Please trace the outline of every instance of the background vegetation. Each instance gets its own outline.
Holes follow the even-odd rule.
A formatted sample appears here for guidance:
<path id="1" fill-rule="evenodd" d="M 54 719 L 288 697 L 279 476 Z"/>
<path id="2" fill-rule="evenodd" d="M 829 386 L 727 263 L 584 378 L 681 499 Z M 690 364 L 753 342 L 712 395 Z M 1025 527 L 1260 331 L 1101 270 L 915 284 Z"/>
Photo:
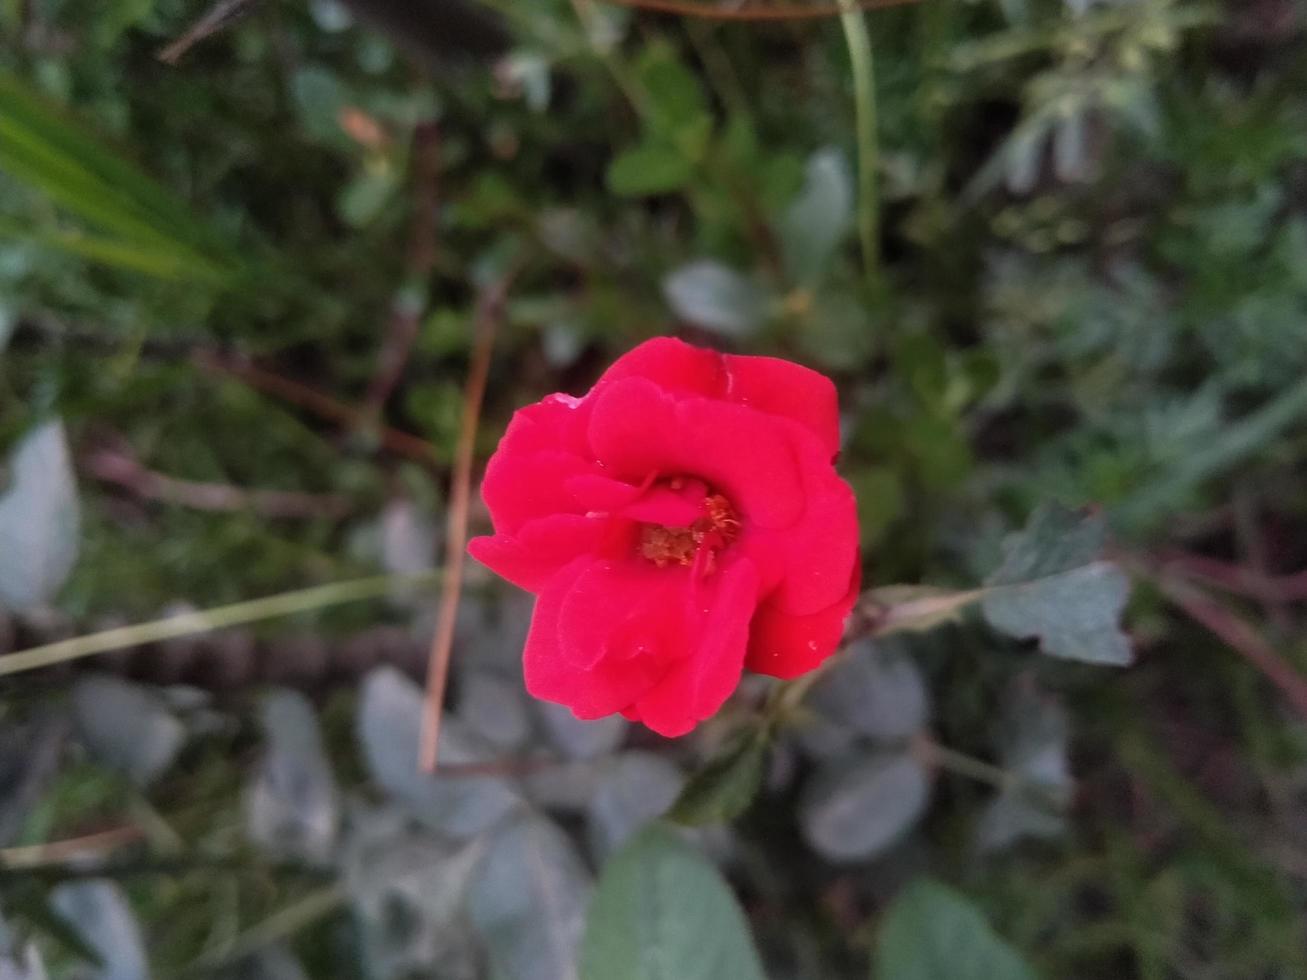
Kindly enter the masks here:
<path id="1" fill-rule="evenodd" d="M 819 19 L 712 21 L 577 0 L 189 2 L 185 0 L 0 0 L 0 651 L 23 650 L 132 623 L 157 624 L 104 642 L 105 653 L 26 672 L 33 659 L 0 659 L 0 977 L 650 978 L 775 978 L 1307 978 L 1307 492 L 1307 19 L 1296 0 L 941 0 Z M 420 694 L 467 378 L 478 338 L 494 344 L 475 457 L 484 461 L 513 408 L 554 390 L 582 391 L 614 356 L 664 331 L 737 351 L 792 356 L 838 379 L 847 433 L 840 466 L 858 492 L 869 585 L 859 641 L 809 690 L 777 698 L 753 681 L 695 737 L 669 742 L 617 721 L 585 725 L 523 696 L 518 661 L 529 605 L 472 566 L 460 614 L 439 779 L 417 772 Z M 636 831 L 667 810 L 697 772 L 674 812 L 697 829 Z M 35 660 L 91 650 L 79 640 Z"/>

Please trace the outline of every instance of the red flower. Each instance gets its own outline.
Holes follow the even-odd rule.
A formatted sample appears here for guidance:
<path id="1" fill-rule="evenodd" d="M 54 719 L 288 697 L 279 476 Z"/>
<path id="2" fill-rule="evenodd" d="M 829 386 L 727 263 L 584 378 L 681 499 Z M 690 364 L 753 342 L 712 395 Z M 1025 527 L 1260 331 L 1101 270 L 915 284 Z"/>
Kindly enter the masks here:
<path id="1" fill-rule="evenodd" d="M 583 398 L 555 394 L 516 413 L 488 466 L 482 490 L 496 534 L 471 541 L 470 553 L 506 579 L 539 595 L 524 653 L 526 686 L 534 697 L 568 705 L 580 719 L 596 719 L 619 711 L 665 736 L 681 735 L 715 713 L 738 684 L 743 668 L 786 679 L 812 670 L 835 650 L 858 589 L 857 525 L 853 493 L 832 467 L 839 446 L 836 389 L 825 376 L 781 359 L 717 354 L 667 337 L 645 342 L 617 361 Z"/>

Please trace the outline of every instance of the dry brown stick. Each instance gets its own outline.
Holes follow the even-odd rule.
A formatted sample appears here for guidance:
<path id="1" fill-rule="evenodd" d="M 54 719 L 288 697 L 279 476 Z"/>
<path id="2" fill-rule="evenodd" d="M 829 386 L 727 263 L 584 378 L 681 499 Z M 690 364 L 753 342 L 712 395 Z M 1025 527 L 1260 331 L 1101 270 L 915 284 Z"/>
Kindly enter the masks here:
<path id="1" fill-rule="evenodd" d="M 250 490 L 225 484 L 177 479 L 147 468 L 130 454 L 101 448 L 82 457 L 83 467 L 96 479 L 123 487 L 142 499 L 172 503 L 198 510 L 221 512 L 250 511 L 270 518 L 340 518 L 351 510 L 351 501 L 342 495 L 258 489 Z"/>
<path id="2" fill-rule="evenodd" d="M 842 11 L 840 4 L 788 2 L 771 5 L 761 5 L 744 2 L 734 7 L 714 6 L 705 1 L 699 3 L 694 0 L 597 0 L 605 3 L 639 9 L 719 20 L 750 21 L 765 21 L 807 19 L 839 16 Z M 868 10 L 911 4 L 922 0 L 855 0 L 854 6 L 859 9 Z"/>
<path id="3" fill-rule="evenodd" d="M 196 44 L 225 29 L 251 12 L 260 0 L 219 0 L 180 36 L 157 53 L 158 59 L 173 66 Z"/>
<path id="4" fill-rule="evenodd" d="M 194 362 L 204 370 L 234 377 L 260 391 L 274 396 L 351 429 L 364 428 L 370 421 L 366 412 L 343 403 L 306 385 L 261 368 L 244 358 L 223 355 L 212 351 L 199 351 L 194 356 Z M 440 455 L 433 444 L 416 436 L 388 426 L 379 425 L 374 428 L 382 446 L 392 452 L 426 463 L 440 462 Z"/>
<path id="5" fill-rule="evenodd" d="M 419 756 L 421 769 L 433 773 L 438 761 L 439 739 L 457 613 L 461 592 L 476 436 L 480 412 L 485 392 L 494 342 L 508 289 L 518 269 L 514 266 L 482 292 L 475 315 L 472 359 L 465 391 L 459 437 L 451 480 L 450 501 L 447 514 L 445 563 L 441 599 L 430 653 Z"/>
<path id="6" fill-rule="evenodd" d="M 1307 719 L 1307 679 L 1301 674 L 1270 645 L 1256 629 L 1225 607 L 1192 586 L 1173 577 L 1162 575 L 1155 578 L 1159 589 L 1174 604 L 1236 651 L 1275 685 L 1300 715 Z"/>
<path id="7" fill-rule="evenodd" d="M 378 358 L 378 367 L 365 398 L 365 410 L 375 416 L 379 414 L 401 379 L 419 332 L 422 308 L 412 295 L 413 290 L 425 290 L 435 264 L 437 247 L 437 216 L 440 166 L 440 138 L 437 121 L 431 120 L 418 124 L 413 135 L 411 156 L 414 206 L 407 257 L 406 288 L 393 305 L 389 327 Z"/>

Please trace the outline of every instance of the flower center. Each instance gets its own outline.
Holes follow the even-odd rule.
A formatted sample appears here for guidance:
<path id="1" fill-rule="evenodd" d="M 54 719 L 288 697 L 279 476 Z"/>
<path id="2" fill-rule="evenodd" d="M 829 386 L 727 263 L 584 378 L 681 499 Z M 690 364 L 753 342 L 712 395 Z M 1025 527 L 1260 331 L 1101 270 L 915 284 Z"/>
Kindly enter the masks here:
<path id="1" fill-rule="evenodd" d="M 640 526 L 639 555 L 661 568 L 671 564 L 690 566 L 702 559 L 704 574 L 714 571 L 715 553 L 731 544 L 739 534 L 740 523 L 730 502 L 721 494 L 710 494 L 704 497 L 702 504 L 702 515 L 687 527 L 673 527 L 647 523 Z"/>

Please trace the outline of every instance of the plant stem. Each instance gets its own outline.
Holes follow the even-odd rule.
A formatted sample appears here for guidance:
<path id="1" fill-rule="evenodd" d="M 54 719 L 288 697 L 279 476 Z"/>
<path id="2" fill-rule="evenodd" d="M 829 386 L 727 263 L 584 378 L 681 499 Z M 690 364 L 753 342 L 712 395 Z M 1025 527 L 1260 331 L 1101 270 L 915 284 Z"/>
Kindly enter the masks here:
<path id="1" fill-rule="evenodd" d="M 1017 775 L 1003 768 L 942 745 L 931 739 L 923 738 L 914 743 L 914 751 L 925 764 L 957 774 L 989 785 L 1001 790 L 1009 788 L 1021 781 Z"/>
<path id="2" fill-rule="evenodd" d="M 345 903 L 347 896 L 343 886 L 338 883 L 332 883 L 305 896 L 298 901 L 278 911 L 233 939 L 224 949 L 202 956 L 192 964 L 188 972 L 207 974 L 229 966 L 310 926 L 322 919 L 335 914 Z"/>
<path id="3" fill-rule="evenodd" d="M 852 67 L 855 91 L 858 184 L 858 225 L 866 280 L 873 285 L 879 276 L 879 206 L 877 180 L 878 162 L 877 113 L 872 42 L 863 14 L 855 0 L 839 0 L 841 19 Z"/>
<path id="4" fill-rule="evenodd" d="M 433 570 L 410 575 L 374 576 L 289 592 L 86 635 L 0 656 L 0 676 L 44 667 L 97 654 L 318 609 L 340 604 L 383 596 L 398 586 L 422 586 L 434 583 L 441 574 Z"/>

